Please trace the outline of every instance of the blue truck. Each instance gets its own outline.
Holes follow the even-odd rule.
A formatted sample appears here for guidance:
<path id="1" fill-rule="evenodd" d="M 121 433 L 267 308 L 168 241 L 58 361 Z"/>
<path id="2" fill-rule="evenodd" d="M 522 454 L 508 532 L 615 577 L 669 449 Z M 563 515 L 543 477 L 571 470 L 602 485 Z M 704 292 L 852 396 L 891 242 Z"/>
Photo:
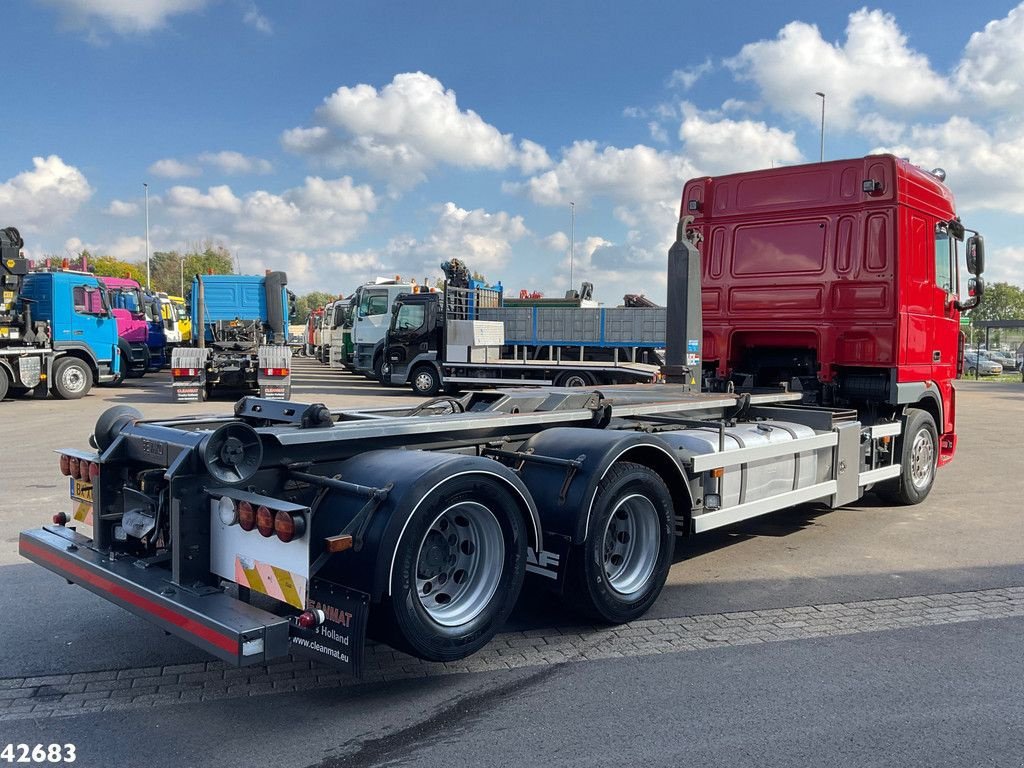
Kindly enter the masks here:
<path id="1" fill-rule="evenodd" d="M 23 241 L 15 227 L 0 229 L 0 387 L 0 401 L 7 395 L 45 397 L 50 391 L 59 399 L 78 399 L 88 393 L 94 383 L 119 383 L 121 379 L 117 327 L 105 289 L 92 273 L 63 270 L 31 272 L 28 261 L 20 254 Z"/>
<path id="2" fill-rule="evenodd" d="M 177 347 L 172 351 L 171 367 L 173 391 L 178 402 L 203 401 L 218 391 L 240 395 L 256 394 L 269 399 L 289 399 L 291 389 L 291 350 L 288 344 L 288 321 L 294 297 L 287 289 L 287 275 L 283 272 L 269 270 L 265 276 L 239 275 L 194 276 L 191 294 L 192 345 Z"/>

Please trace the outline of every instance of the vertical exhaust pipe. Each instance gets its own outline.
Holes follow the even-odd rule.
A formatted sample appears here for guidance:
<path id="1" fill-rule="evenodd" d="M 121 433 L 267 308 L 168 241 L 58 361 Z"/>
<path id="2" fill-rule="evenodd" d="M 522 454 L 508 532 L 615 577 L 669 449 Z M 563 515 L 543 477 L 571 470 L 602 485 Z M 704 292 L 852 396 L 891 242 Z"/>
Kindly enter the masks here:
<path id="1" fill-rule="evenodd" d="M 198 283 L 196 291 L 195 306 L 195 313 L 197 322 L 193 322 L 193 333 L 198 332 L 197 343 L 199 349 L 205 348 L 205 319 L 206 315 L 205 310 L 205 287 L 201 276 L 197 273 L 194 278 Z"/>
<path id="2" fill-rule="evenodd" d="M 701 256 L 695 245 L 699 240 L 699 233 L 688 229 L 693 220 L 693 216 L 684 216 L 678 221 L 676 241 L 668 252 L 667 277 L 666 354 L 662 371 L 666 382 L 685 385 L 688 391 L 699 391 L 701 384 L 702 339 Z"/>

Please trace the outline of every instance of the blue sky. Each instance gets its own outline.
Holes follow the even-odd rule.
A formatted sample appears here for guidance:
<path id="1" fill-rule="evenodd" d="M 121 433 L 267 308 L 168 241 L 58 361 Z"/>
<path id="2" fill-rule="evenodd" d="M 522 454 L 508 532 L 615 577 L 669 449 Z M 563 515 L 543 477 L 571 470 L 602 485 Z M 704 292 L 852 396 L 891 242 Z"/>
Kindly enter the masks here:
<path id="1" fill-rule="evenodd" d="M 1024 283 L 1024 120 L 1024 9 L 1000 2 L 868 5 L 840 3 L 520 2 L 373 3 L 249 0 L 8 0 L 0 8 L 5 40 L 0 66 L 6 112 L 0 152 L 0 226 L 19 226 L 31 255 L 74 253 L 84 247 L 132 260 L 144 257 L 143 181 L 149 183 L 151 247 L 161 251 L 212 238 L 238 253 L 242 270 L 287 269 L 294 290 L 344 292 L 377 275 L 434 276 L 440 261 L 456 256 L 512 291 L 527 287 L 555 295 L 568 288 L 570 201 L 576 202 L 574 277 L 594 281 L 599 299 L 615 304 L 626 291 L 664 296 L 664 260 L 686 178 L 818 159 L 820 90 L 826 93 L 826 158 L 889 150 L 927 167 L 944 166 L 965 222 L 988 236 L 990 277 Z"/>

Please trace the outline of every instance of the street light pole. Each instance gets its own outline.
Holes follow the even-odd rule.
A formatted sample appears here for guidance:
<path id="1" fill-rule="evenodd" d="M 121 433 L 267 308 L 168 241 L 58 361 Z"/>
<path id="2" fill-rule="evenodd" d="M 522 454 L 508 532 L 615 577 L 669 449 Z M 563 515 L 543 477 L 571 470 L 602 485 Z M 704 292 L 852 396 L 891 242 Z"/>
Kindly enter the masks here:
<path id="1" fill-rule="evenodd" d="M 575 212 L 575 203 L 570 200 L 571 214 L 571 236 L 570 259 L 570 290 L 573 290 L 573 284 L 574 286 L 573 277 L 574 255 L 574 234 Z"/>
<path id="2" fill-rule="evenodd" d="M 824 139 L 825 117 L 825 101 L 826 97 L 824 92 L 817 92 L 814 94 L 821 98 L 821 117 L 820 140 L 820 162 L 824 162 Z"/>
<path id="3" fill-rule="evenodd" d="M 147 292 L 151 290 L 150 252 L 149 225 L 149 208 L 148 183 L 143 182 L 145 191 L 146 225 L 146 284 Z"/>
<path id="4" fill-rule="evenodd" d="M 185 256 L 182 256 L 180 263 L 180 271 L 181 291 L 180 296 L 185 297 L 184 288 L 184 279 L 183 275 L 184 271 Z"/>

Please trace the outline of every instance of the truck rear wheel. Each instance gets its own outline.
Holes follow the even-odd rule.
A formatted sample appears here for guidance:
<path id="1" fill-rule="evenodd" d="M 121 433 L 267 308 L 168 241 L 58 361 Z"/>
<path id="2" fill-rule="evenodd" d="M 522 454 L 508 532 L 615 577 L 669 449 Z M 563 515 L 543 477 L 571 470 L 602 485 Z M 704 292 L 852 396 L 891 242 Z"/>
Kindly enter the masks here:
<path id="1" fill-rule="evenodd" d="M 483 648 L 500 629 L 517 600 L 525 575 L 527 535 L 525 521 L 515 500 L 504 486 L 483 476 L 467 476 L 453 480 L 419 504 L 398 545 L 389 599 L 381 607 L 389 643 L 429 661 L 449 661 L 464 658 Z"/>
<path id="2" fill-rule="evenodd" d="M 0 402 L 7 396 L 10 386 L 10 377 L 5 368 L 0 365 Z"/>
<path id="3" fill-rule="evenodd" d="M 564 387 L 583 387 L 592 385 L 594 381 L 593 377 L 588 372 L 565 372 L 560 375 L 557 381 L 557 386 Z"/>
<path id="4" fill-rule="evenodd" d="M 878 485 L 875 490 L 882 499 L 891 503 L 905 505 L 913 505 L 922 502 L 929 494 L 934 482 L 938 453 L 938 434 L 933 417 L 926 411 L 916 408 L 906 408 L 902 434 L 900 438 L 900 462 L 902 469 L 899 477 Z"/>
<path id="5" fill-rule="evenodd" d="M 614 465 L 600 483 L 594 501 L 586 540 L 574 549 L 569 558 L 566 596 L 574 607 L 599 620 L 615 624 L 628 622 L 642 616 L 659 596 L 671 565 L 674 542 L 674 519 L 671 495 L 662 478 L 650 468 L 629 462 Z"/>
<path id="6" fill-rule="evenodd" d="M 440 378 L 435 368 L 429 365 L 421 365 L 414 370 L 410 378 L 411 383 L 414 394 L 431 397 L 437 395 L 441 388 L 441 383 Z"/>
<path id="7" fill-rule="evenodd" d="M 56 362 L 53 368 L 53 391 L 58 398 L 68 400 L 82 398 L 91 388 L 93 380 L 91 369 L 85 362 L 77 358 L 71 357 L 63 357 Z"/>

